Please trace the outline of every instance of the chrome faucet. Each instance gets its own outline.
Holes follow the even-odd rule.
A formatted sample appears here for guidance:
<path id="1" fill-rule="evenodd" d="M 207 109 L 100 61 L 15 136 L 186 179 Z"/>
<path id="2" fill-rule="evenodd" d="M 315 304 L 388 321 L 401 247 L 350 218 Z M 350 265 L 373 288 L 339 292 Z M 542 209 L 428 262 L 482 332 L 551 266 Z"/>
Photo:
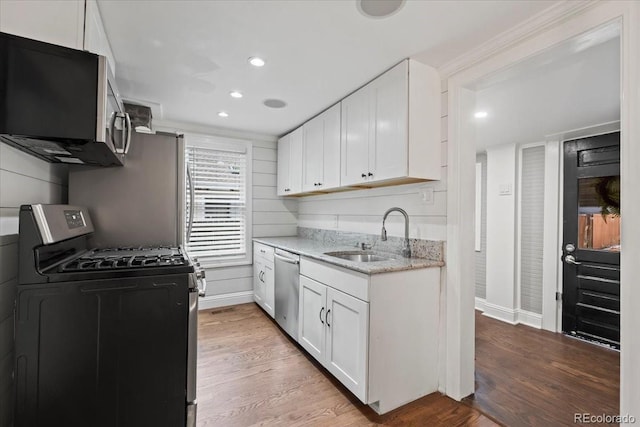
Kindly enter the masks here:
<path id="1" fill-rule="evenodd" d="M 404 216 L 405 220 L 405 231 L 404 242 L 402 250 L 402 256 L 406 258 L 411 258 L 411 251 L 409 241 L 409 218 L 407 213 L 402 209 L 398 207 L 392 207 L 386 211 L 383 217 L 382 229 L 381 234 L 381 240 L 386 242 L 387 238 L 387 234 L 385 226 L 385 222 L 387 217 L 390 213 L 395 211 L 400 213 Z"/>

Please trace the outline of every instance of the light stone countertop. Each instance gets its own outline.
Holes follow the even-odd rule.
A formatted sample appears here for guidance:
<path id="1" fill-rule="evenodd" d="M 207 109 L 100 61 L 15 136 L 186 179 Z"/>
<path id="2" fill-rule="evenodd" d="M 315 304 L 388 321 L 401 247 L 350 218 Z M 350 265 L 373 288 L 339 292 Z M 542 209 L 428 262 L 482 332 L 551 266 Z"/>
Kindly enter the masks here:
<path id="1" fill-rule="evenodd" d="M 262 238 L 254 238 L 253 241 L 311 258 L 370 275 L 375 274 L 398 271 L 416 269 L 440 267 L 444 266 L 444 262 L 421 258 L 404 258 L 399 254 L 377 251 L 374 249 L 365 252 L 378 254 L 390 257 L 393 259 L 383 261 L 369 262 L 356 262 L 323 254 L 328 252 L 358 251 L 357 247 L 344 245 L 328 244 L 321 241 L 306 238 L 296 237 L 264 237 Z"/>

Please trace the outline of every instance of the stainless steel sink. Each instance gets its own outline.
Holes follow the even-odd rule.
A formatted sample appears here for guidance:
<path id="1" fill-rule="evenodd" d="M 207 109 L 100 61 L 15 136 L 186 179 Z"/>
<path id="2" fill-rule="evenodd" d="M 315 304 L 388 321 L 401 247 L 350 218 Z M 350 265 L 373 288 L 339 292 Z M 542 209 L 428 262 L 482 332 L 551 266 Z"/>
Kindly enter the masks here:
<path id="1" fill-rule="evenodd" d="M 323 254 L 343 259 L 356 262 L 375 262 L 392 260 L 393 258 L 386 256 L 369 252 L 361 251 L 344 251 L 340 252 L 327 252 Z"/>

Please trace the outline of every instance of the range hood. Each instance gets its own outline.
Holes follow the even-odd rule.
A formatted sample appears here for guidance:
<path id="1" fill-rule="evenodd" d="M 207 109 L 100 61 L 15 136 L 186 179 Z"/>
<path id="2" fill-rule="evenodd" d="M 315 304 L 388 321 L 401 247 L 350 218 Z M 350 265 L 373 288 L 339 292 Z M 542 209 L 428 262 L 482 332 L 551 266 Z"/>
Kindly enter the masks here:
<path id="1" fill-rule="evenodd" d="M 131 128 L 105 57 L 85 52 L 0 32 L 0 109 L 0 141 L 49 162 L 83 164 L 102 166 L 123 166 Z"/>

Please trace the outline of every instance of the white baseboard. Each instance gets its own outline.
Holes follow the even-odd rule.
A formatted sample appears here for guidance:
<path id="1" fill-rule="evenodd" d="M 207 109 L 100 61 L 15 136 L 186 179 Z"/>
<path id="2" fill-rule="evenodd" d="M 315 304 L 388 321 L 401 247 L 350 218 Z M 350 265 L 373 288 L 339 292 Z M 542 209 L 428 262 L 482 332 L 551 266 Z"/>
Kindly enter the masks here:
<path id="1" fill-rule="evenodd" d="M 542 328 L 542 316 L 543 315 L 519 309 L 517 311 L 517 319 L 518 323 L 524 324 L 528 326 L 540 329 Z"/>
<path id="2" fill-rule="evenodd" d="M 519 324 L 523 324 L 534 328 L 541 329 L 542 327 L 542 315 L 524 310 L 520 309 L 510 309 L 486 302 L 486 300 L 480 298 L 476 298 L 476 309 L 483 311 L 483 315 L 489 317 L 514 325 Z"/>
<path id="3" fill-rule="evenodd" d="M 518 323 L 517 321 L 516 310 L 503 307 L 490 303 L 485 301 L 485 307 L 483 315 L 489 317 L 509 323 L 514 325 Z"/>
<path id="4" fill-rule="evenodd" d="M 253 291 L 244 291 L 242 292 L 238 292 L 204 297 L 199 299 L 199 310 L 209 309 L 234 305 L 249 303 L 254 301 L 253 295 Z"/>

